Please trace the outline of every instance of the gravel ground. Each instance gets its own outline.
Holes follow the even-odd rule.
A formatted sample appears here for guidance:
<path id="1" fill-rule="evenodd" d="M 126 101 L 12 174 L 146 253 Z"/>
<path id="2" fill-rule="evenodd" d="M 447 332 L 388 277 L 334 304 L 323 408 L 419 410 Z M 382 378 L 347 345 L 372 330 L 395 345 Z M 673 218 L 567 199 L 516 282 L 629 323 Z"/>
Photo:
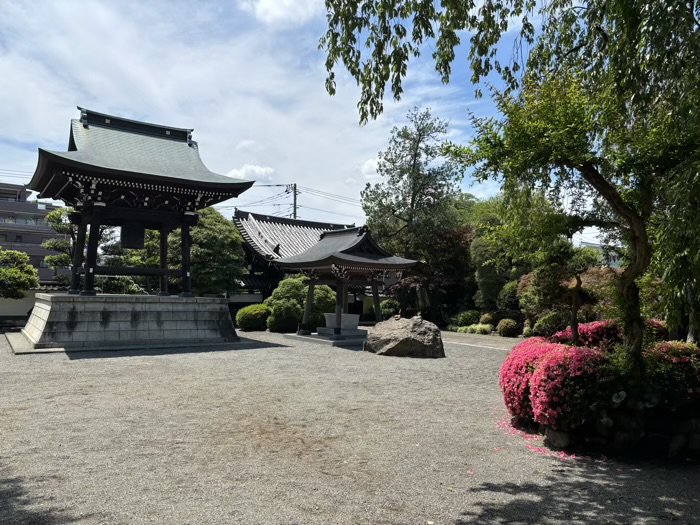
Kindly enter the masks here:
<path id="1" fill-rule="evenodd" d="M 497 384 L 499 367 L 513 342 L 499 338 L 445 334 L 447 359 L 434 360 L 399 359 L 287 340 L 274 334 L 245 334 L 246 340 L 234 350 L 31 355 L 14 356 L 0 334 L 0 524 L 18 523 L 319 524 L 419 524 L 700 523 L 700 466 L 688 463 L 666 465 L 621 463 L 603 459 L 561 459 L 543 454 L 538 441 L 530 442 L 501 428 L 505 415 Z"/>

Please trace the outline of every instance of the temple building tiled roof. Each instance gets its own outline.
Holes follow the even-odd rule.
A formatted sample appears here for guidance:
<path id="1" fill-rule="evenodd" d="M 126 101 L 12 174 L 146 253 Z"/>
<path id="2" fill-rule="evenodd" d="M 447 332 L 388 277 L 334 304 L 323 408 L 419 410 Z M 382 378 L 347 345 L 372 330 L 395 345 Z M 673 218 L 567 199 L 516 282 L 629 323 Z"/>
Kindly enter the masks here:
<path id="1" fill-rule="evenodd" d="M 333 224 L 277 217 L 261 214 L 256 214 L 241 210 L 236 210 L 234 220 L 248 248 L 261 258 L 270 260 L 297 255 L 317 244 L 322 234 L 327 231 L 352 229 L 354 225 Z"/>
<path id="2" fill-rule="evenodd" d="M 72 119 L 71 124 L 68 151 L 62 152 L 39 149 L 39 162 L 29 187 L 40 192 L 40 196 L 63 200 L 70 204 L 80 198 L 78 194 L 95 181 L 115 187 L 132 188 L 142 191 L 149 190 L 176 195 L 187 195 L 192 207 L 199 209 L 238 195 L 252 186 L 253 182 L 226 176 L 210 171 L 201 160 L 197 143 L 192 140 L 192 129 L 177 128 L 141 122 L 96 112 L 79 107 L 81 114 L 80 119 Z"/>
<path id="3" fill-rule="evenodd" d="M 366 226 L 347 229 L 324 232 L 313 246 L 299 254 L 275 260 L 275 263 L 285 269 L 304 270 L 332 270 L 336 274 L 338 266 L 352 272 L 359 271 L 391 269 L 396 270 L 408 268 L 415 265 L 417 261 L 390 255 L 375 242 Z"/>

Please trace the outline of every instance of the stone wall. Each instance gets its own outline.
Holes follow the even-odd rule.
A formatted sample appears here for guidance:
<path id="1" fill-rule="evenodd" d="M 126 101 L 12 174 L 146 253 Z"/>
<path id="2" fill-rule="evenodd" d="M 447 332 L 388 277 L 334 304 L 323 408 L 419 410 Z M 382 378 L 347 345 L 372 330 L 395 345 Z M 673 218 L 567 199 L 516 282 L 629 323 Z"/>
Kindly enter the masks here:
<path id="1" fill-rule="evenodd" d="M 104 295 L 89 297 L 60 294 L 37 294 L 35 306 L 29 321 L 22 332 L 35 349 L 59 347 L 69 349 L 143 346 L 194 343 L 215 343 L 237 340 L 236 334 L 226 300 L 221 298 L 187 298 L 176 296 L 150 296 Z"/>

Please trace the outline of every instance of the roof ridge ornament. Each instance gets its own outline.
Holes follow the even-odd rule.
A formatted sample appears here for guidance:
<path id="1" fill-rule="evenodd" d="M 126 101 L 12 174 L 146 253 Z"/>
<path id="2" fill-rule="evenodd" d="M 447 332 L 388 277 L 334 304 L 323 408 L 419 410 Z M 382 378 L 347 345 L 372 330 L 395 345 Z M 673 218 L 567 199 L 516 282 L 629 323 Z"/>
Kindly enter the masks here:
<path id="1" fill-rule="evenodd" d="M 87 110 L 79 107 L 81 114 L 80 121 L 84 128 L 88 128 L 89 127 L 88 122 Z"/>

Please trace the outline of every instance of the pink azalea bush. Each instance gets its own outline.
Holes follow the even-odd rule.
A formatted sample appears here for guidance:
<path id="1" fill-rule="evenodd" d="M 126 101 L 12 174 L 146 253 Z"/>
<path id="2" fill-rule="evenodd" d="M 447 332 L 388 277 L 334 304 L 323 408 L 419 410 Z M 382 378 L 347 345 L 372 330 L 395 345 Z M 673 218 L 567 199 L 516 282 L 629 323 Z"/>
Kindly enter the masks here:
<path id="1" fill-rule="evenodd" d="M 605 387 L 609 382 L 608 361 L 606 355 L 598 349 L 557 345 L 559 347 L 550 350 L 539 362 L 530 380 L 530 396 L 535 422 L 557 429 L 568 430 L 580 426 L 593 416 L 595 406 L 605 395 Z"/>
<path id="2" fill-rule="evenodd" d="M 579 324 L 578 330 L 580 341 L 583 346 L 599 348 L 604 351 L 609 351 L 623 342 L 623 330 L 621 324 L 616 320 L 605 320 L 588 323 Z M 644 336 L 645 346 L 668 339 L 668 330 L 665 322 L 657 319 L 645 320 L 644 331 Z M 556 333 L 551 338 L 552 342 L 563 344 L 572 344 L 572 332 L 571 327 L 567 327 L 566 329 Z"/>
<path id="3" fill-rule="evenodd" d="M 541 336 L 527 339 L 513 348 L 501 367 L 499 384 L 504 397 L 505 404 L 511 414 L 516 417 L 526 421 L 532 421 L 534 416 L 530 399 L 530 379 L 539 362 L 547 353 L 560 346 L 551 343 Z"/>
<path id="4" fill-rule="evenodd" d="M 616 345 L 622 343 L 623 339 L 623 333 L 622 328 L 618 321 L 614 320 L 604 320 L 589 323 L 579 324 L 578 330 L 580 341 L 582 346 L 599 348 L 604 351 L 610 350 Z M 563 344 L 570 344 L 572 341 L 572 331 L 570 326 L 564 330 L 556 333 L 551 338 L 552 342 Z"/>
<path id="5" fill-rule="evenodd" d="M 648 388 L 659 393 L 664 401 L 672 406 L 685 405 L 689 402 L 700 401 L 700 349 L 695 345 L 677 341 L 656 343 L 644 352 Z"/>

